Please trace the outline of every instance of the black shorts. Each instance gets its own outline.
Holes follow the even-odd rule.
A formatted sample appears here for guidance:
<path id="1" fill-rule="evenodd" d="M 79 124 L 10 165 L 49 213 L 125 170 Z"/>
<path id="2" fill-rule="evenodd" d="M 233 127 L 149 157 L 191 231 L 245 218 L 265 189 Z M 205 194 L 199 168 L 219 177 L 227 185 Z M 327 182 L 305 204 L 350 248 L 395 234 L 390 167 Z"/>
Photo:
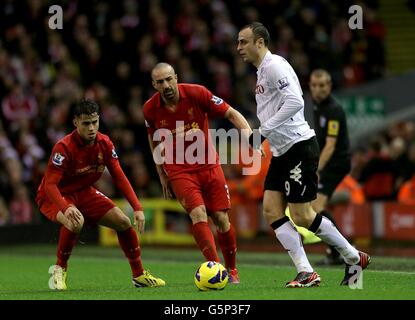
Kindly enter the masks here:
<path id="1" fill-rule="evenodd" d="M 318 183 L 318 193 L 323 194 L 329 198 L 330 198 L 337 187 L 343 179 L 351 170 L 351 165 L 350 161 L 345 161 L 341 163 L 339 162 L 334 165 L 327 165 L 320 173 L 320 179 Z"/>
<path id="2" fill-rule="evenodd" d="M 299 142 L 294 145 L 284 154 L 278 157 L 273 157 L 270 164 L 264 185 L 264 190 L 278 191 L 285 194 L 286 198 L 289 203 L 305 203 L 316 199 L 317 193 L 317 172 L 320 152 L 317 139 L 314 137 L 308 140 Z"/>

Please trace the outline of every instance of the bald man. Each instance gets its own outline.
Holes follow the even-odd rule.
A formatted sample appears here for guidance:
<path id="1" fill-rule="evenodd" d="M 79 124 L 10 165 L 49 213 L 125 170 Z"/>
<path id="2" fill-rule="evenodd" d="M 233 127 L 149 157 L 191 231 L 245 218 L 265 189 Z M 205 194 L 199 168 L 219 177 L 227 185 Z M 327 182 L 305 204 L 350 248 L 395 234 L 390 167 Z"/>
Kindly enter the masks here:
<path id="1" fill-rule="evenodd" d="M 178 77 L 171 65 L 162 62 L 157 64 L 151 73 L 153 87 L 158 91 L 144 105 L 144 115 L 148 130 L 150 146 L 154 156 L 155 149 L 159 147 L 160 140 L 157 136 L 162 132 L 171 132 L 172 141 L 169 146 L 166 141 L 162 141 L 165 152 L 165 161 L 156 165 L 165 198 L 171 198 L 173 193 L 189 215 L 192 222 L 192 229 L 195 240 L 207 261 L 220 261 L 216 248 L 214 236 L 208 224 L 208 217 L 211 218 L 217 229 L 218 242 L 225 260 L 225 266 L 228 271 L 230 283 L 236 284 L 240 282 L 238 272 L 236 268 L 236 235 L 233 227 L 229 220 L 228 213 L 231 207 L 229 191 L 216 151 L 209 137 L 209 125 L 208 120 L 212 118 L 226 118 L 245 135 L 246 142 L 252 131 L 246 119 L 237 111 L 220 98 L 214 95 L 206 88 L 200 85 L 178 83 Z M 195 142 L 198 147 L 193 160 Z M 199 154 L 199 150 L 207 151 Z"/>

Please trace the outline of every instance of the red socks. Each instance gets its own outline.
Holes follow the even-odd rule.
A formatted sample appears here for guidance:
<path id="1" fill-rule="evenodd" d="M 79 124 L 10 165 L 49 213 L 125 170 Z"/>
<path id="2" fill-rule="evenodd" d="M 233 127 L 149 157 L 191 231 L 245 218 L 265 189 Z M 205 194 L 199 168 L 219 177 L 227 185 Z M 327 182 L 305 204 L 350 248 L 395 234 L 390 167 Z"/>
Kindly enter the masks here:
<path id="1" fill-rule="evenodd" d="M 135 278 L 142 274 L 144 270 L 142 265 L 141 258 L 141 249 L 139 243 L 138 236 L 132 226 L 126 230 L 121 232 L 117 232 L 118 240 L 121 247 L 125 255 L 128 259 L 131 267 L 133 277 Z"/>
<path id="2" fill-rule="evenodd" d="M 225 262 L 225 268 L 231 270 L 236 268 L 236 250 L 237 252 L 236 243 L 236 236 L 235 231 L 231 223 L 230 228 L 226 233 L 217 232 L 219 246 L 220 246 Z"/>
<path id="3" fill-rule="evenodd" d="M 72 250 L 76 243 L 78 239 L 78 234 L 75 233 L 69 230 L 64 226 L 62 224 L 60 231 L 57 253 L 57 260 L 56 264 L 60 266 L 65 269 L 67 269 L 67 263 L 71 254 Z"/>
<path id="4" fill-rule="evenodd" d="M 196 241 L 196 242 L 207 261 L 213 261 L 220 262 L 220 260 L 217 253 L 216 248 L 214 237 L 207 222 L 198 222 L 192 226 L 193 235 Z"/>

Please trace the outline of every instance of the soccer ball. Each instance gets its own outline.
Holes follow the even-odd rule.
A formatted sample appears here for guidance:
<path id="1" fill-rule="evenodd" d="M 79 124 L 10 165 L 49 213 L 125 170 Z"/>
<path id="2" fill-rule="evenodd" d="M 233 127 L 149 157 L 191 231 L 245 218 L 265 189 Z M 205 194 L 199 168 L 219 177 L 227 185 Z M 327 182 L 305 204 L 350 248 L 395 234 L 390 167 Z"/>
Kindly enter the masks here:
<path id="1" fill-rule="evenodd" d="M 201 264 L 198 268 L 195 274 L 194 280 L 196 285 L 198 289 L 202 291 L 215 290 L 221 290 L 225 287 L 228 282 L 228 273 L 222 264 L 214 261 L 208 261 Z"/>

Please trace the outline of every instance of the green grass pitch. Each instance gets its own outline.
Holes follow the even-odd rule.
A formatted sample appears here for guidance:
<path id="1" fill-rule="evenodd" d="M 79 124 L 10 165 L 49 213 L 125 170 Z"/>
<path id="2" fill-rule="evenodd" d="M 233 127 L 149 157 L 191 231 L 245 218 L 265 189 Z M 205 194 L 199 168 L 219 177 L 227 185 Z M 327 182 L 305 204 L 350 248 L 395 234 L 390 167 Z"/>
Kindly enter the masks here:
<path id="1" fill-rule="evenodd" d="M 62 292 L 51 291 L 48 287 L 48 268 L 55 263 L 55 245 L 50 245 L 0 247 L 0 300 L 212 300 L 362 300 L 381 300 L 385 299 L 398 300 L 415 299 L 414 273 L 415 267 L 415 259 L 372 256 L 372 263 L 364 273 L 363 288 L 353 290 L 347 287 L 339 287 L 343 274 L 343 267 L 314 267 L 323 279 L 320 287 L 300 289 L 284 289 L 285 282 L 294 278 L 296 273 L 286 253 L 266 253 L 238 252 L 238 259 L 241 285 L 227 285 L 223 291 L 198 292 L 193 279 L 197 267 L 203 260 L 199 251 L 187 249 L 166 249 L 143 247 L 142 252 L 144 267 L 167 282 L 166 288 L 134 288 L 131 283 L 129 265 L 119 248 L 104 248 L 95 246 L 79 245 L 75 248 L 69 264 L 68 281 L 69 290 Z M 312 263 L 322 258 L 322 255 L 308 255 Z"/>

